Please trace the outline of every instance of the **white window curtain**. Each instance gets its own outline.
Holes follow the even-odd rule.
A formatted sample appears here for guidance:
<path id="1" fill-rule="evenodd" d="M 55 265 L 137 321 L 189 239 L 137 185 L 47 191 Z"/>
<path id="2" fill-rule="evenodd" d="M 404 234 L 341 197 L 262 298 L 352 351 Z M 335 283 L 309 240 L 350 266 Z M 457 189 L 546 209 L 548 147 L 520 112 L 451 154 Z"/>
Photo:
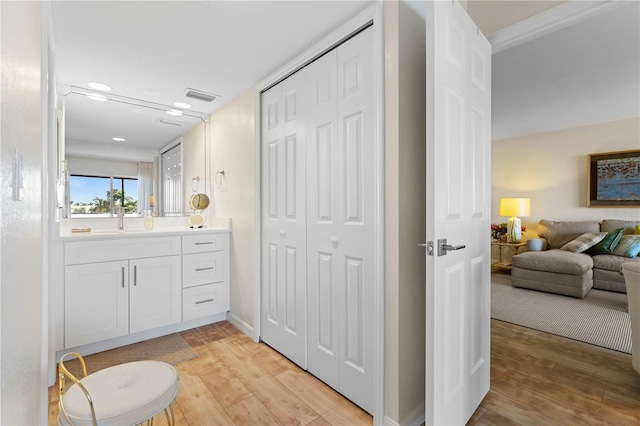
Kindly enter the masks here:
<path id="1" fill-rule="evenodd" d="M 140 162 L 138 165 L 138 213 L 142 213 L 147 210 L 153 211 L 154 207 L 150 205 L 151 197 L 153 194 L 154 167 L 153 163 L 147 162 Z"/>

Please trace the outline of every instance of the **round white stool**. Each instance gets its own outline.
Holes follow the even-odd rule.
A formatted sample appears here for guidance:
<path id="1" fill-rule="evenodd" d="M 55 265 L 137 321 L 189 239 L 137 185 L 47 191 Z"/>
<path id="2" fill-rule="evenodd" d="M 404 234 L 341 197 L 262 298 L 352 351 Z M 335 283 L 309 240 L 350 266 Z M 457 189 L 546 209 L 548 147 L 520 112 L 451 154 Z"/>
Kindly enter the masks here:
<path id="1" fill-rule="evenodd" d="M 59 424 L 86 425 L 137 425 L 164 411 L 169 425 L 175 424 L 171 404 L 177 394 L 178 386 L 177 372 L 173 366 L 159 361 L 142 361 L 127 363 L 107 368 L 87 376 L 83 358 L 72 352 L 81 362 L 85 377 L 79 380 L 69 373 L 63 363 L 64 355 L 60 361 L 60 396 L 58 420 Z M 64 392 L 64 375 L 75 383 Z"/>

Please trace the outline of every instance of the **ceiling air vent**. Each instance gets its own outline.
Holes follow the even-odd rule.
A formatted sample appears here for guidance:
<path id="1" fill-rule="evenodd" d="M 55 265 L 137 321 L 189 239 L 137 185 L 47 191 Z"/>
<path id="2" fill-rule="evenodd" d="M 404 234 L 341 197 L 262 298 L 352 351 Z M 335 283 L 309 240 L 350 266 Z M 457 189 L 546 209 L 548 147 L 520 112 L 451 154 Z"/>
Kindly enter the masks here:
<path id="1" fill-rule="evenodd" d="M 189 88 L 188 87 L 185 91 L 185 95 L 190 98 L 191 98 L 207 102 L 211 102 L 216 99 L 220 95 L 211 94 L 201 91 Z"/>
<path id="2" fill-rule="evenodd" d="M 170 120 L 168 119 L 161 118 L 157 120 L 157 121 L 163 124 L 171 125 L 176 126 L 182 126 L 183 124 L 182 122 Z"/>

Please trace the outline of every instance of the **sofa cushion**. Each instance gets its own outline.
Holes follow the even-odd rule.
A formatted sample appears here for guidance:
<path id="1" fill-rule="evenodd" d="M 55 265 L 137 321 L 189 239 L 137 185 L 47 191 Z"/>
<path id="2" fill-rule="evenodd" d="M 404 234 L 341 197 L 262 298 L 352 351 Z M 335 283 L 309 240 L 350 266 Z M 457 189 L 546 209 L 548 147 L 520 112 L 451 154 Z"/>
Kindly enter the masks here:
<path id="1" fill-rule="evenodd" d="M 622 293 L 626 293 L 626 286 L 625 281 L 623 275 L 617 272 L 601 269 L 593 268 L 593 288 L 602 290 L 618 292 Z"/>
<path id="2" fill-rule="evenodd" d="M 593 286 L 593 273 L 592 269 L 581 275 L 557 274 L 551 272 L 530 270 L 514 267 L 512 270 L 511 282 L 514 287 L 518 287 L 531 289 L 570 296 L 579 298 L 583 298 Z"/>
<path id="3" fill-rule="evenodd" d="M 629 258 L 635 258 L 640 252 L 640 235 L 623 235 L 619 243 L 614 250 L 613 254 L 619 256 L 623 256 Z"/>
<path id="4" fill-rule="evenodd" d="M 527 252 L 517 255 L 512 258 L 512 263 L 514 267 L 523 268 L 523 269 L 543 271 L 571 275 L 581 275 L 592 269 L 593 265 L 593 261 L 591 257 L 587 255 L 579 253 L 573 253 L 557 249 L 538 252 Z"/>
<path id="5" fill-rule="evenodd" d="M 601 231 L 606 232 L 610 232 L 614 230 L 619 228 L 623 228 L 623 234 L 633 234 L 636 226 L 640 225 L 640 221 L 616 220 L 606 219 L 602 221 Z"/>
<path id="6" fill-rule="evenodd" d="M 624 257 L 618 256 L 611 254 L 599 254 L 592 257 L 594 267 L 592 268 L 597 269 L 619 272 L 621 271 L 621 265 L 625 262 L 630 260 Z"/>
<path id="7" fill-rule="evenodd" d="M 619 228 L 615 230 L 608 233 L 602 241 L 597 244 L 586 251 L 585 253 L 591 255 L 601 254 L 612 253 L 621 239 L 624 228 Z"/>
<path id="8" fill-rule="evenodd" d="M 582 221 L 578 222 L 558 221 L 540 220 L 538 227 L 538 235 L 547 240 L 550 249 L 558 249 L 567 243 L 575 239 L 584 233 L 596 233 L 601 232 L 600 227 L 600 223 L 596 221 Z"/>
<path id="9" fill-rule="evenodd" d="M 563 250 L 575 253 L 581 253 L 600 242 L 607 234 L 606 232 L 601 232 L 597 233 L 585 233 L 573 240 L 565 244 L 560 249 Z"/>

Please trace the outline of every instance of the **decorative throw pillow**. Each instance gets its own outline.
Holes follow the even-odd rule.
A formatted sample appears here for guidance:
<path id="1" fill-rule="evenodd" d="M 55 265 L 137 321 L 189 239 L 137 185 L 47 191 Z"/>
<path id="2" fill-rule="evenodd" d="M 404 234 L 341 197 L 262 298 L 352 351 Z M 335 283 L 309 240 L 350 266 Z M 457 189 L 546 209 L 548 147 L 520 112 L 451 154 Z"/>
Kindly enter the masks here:
<path id="1" fill-rule="evenodd" d="M 622 236 L 624 228 L 619 228 L 612 231 L 607 234 L 599 243 L 585 251 L 585 253 L 590 255 L 603 254 L 611 254 L 614 250 L 618 244 Z"/>
<path id="2" fill-rule="evenodd" d="M 581 253 L 603 240 L 607 234 L 606 232 L 600 232 L 598 233 L 585 233 L 581 235 L 577 238 L 565 244 L 560 249 L 563 250 L 575 253 Z"/>
<path id="3" fill-rule="evenodd" d="M 612 254 L 616 255 L 631 258 L 636 257 L 640 251 L 640 235 L 628 234 L 630 235 L 623 235 L 619 243 Z"/>
<path id="4" fill-rule="evenodd" d="M 636 225 L 634 234 L 639 235 L 640 235 L 640 225 Z"/>

